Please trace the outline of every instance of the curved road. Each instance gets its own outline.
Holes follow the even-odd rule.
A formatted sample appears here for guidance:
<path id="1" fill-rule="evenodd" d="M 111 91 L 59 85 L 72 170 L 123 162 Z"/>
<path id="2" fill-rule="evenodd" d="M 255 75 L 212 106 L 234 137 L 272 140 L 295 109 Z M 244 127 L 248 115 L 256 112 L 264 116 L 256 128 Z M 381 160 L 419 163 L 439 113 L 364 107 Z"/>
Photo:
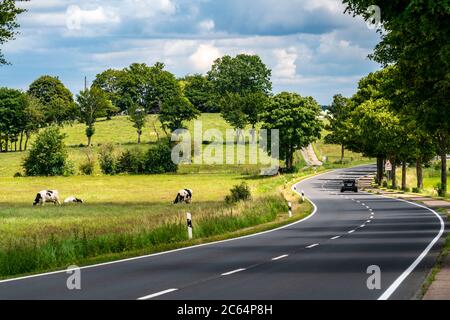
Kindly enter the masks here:
<path id="1" fill-rule="evenodd" d="M 316 207 L 315 214 L 305 220 L 283 228 L 253 236 L 133 259 L 82 268 L 81 273 L 81 290 L 68 291 L 66 284 L 68 274 L 60 272 L 4 281 L 0 281 L 0 299 L 173 299 L 199 300 L 222 299 L 226 300 L 361 299 L 413 299 L 420 289 L 426 275 L 435 262 L 437 251 L 445 227 L 441 217 L 427 208 L 401 201 L 363 193 L 348 193 L 341 195 L 338 191 L 341 179 L 362 176 L 375 170 L 375 166 L 364 166 L 359 168 L 337 170 L 304 181 L 295 186 L 298 191 L 303 190 Z M 381 273 L 381 289 L 369 290 L 367 286 L 368 266 L 379 266 Z"/>

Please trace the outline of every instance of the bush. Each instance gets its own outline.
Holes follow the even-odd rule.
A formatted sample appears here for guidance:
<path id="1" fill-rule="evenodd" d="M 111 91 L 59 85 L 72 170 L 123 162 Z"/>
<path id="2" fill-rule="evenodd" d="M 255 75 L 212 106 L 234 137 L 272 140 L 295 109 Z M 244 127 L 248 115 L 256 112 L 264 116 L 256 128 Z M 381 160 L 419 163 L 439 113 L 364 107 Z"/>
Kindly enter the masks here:
<path id="1" fill-rule="evenodd" d="M 145 155 L 144 164 L 144 173 L 148 174 L 152 174 L 175 173 L 178 169 L 178 165 L 172 161 L 172 150 L 167 140 L 161 140 L 153 147 L 149 149 Z"/>
<path id="2" fill-rule="evenodd" d="M 21 172 L 17 172 L 14 174 L 14 178 L 18 178 L 23 177 L 23 174 Z"/>
<path id="3" fill-rule="evenodd" d="M 95 167 L 96 162 L 91 150 L 87 151 L 86 152 L 86 160 L 80 164 L 79 168 L 80 172 L 84 175 L 91 175 L 94 173 Z"/>
<path id="4" fill-rule="evenodd" d="M 111 143 L 107 143 L 109 144 L 102 145 L 100 148 L 99 153 L 99 157 L 100 167 L 103 174 L 109 175 L 113 175 L 117 173 L 117 167 L 118 163 L 115 148 L 113 144 Z"/>
<path id="5" fill-rule="evenodd" d="M 26 176 L 58 176 L 69 175 L 73 173 L 73 169 L 68 161 L 68 153 L 64 144 L 65 135 L 61 133 L 57 127 L 50 127 L 41 132 L 36 138 L 36 140 L 31 148 L 29 153 L 24 160 L 23 165 Z"/>
<path id="6" fill-rule="evenodd" d="M 251 192 L 249 186 L 244 182 L 239 185 L 234 186 L 230 191 L 231 193 L 230 195 L 226 196 L 225 201 L 228 204 L 233 204 L 242 201 L 247 201 L 251 199 Z"/>
<path id="7" fill-rule="evenodd" d="M 389 185 L 387 181 L 383 181 L 382 183 L 382 187 L 387 188 L 388 188 Z"/>
<path id="8" fill-rule="evenodd" d="M 421 193 L 422 191 L 422 190 L 416 187 L 412 189 L 412 192 L 415 193 Z"/>
<path id="9" fill-rule="evenodd" d="M 145 160 L 143 152 L 138 148 L 127 150 L 122 153 L 118 160 L 118 172 L 123 173 L 136 174 L 140 174 L 144 172 L 144 164 Z"/>

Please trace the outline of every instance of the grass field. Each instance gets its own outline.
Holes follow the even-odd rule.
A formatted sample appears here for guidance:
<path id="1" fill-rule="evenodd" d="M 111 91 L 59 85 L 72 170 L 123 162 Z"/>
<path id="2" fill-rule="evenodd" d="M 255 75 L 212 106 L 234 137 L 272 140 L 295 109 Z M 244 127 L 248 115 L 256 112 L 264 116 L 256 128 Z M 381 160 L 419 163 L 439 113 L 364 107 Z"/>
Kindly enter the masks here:
<path id="1" fill-rule="evenodd" d="M 0 277 L 54 269 L 72 264 L 84 264 L 100 259 L 106 260 L 139 254 L 148 253 L 191 244 L 187 239 L 185 223 L 185 215 L 187 211 L 192 213 L 195 226 L 194 235 L 197 240 L 202 242 L 215 237 L 221 236 L 259 226 L 289 222 L 285 197 L 281 197 L 281 187 L 286 183 L 286 177 L 265 178 L 226 174 L 214 175 L 202 175 L 117 176 L 86 177 L 78 176 L 63 178 L 3 178 L 0 185 Z M 63 196 L 75 194 L 87 200 L 85 205 L 32 207 L 29 195 L 50 185 L 58 189 Z M 226 205 L 223 200 L 230 188 L 245 180 L 251 187 L 254 200 L 233 206 Z M 190 205 L 174 206 L 172 202 L 177 190 L 188 186 L 194 190 L 194 203 Z M 310 205 L 305 203 L 296 207 L 297 219 L 311 211 Z"/>
<path id="2" fill-rule="evenodd" d="M 300 204 L 286 185 L 289 180 L 309 175 L 314 169 L 303 169 L 298 174 L 265 178 L 259 176 L 261 165 L 244 164 L 240 165 L 181 165 L 177 174 L 146 176 L 120 175 L 116 176 L 103 176 L 97 166 L 94 176 L 77 175 L 64 177 L 13 178 L 14 173 L 21 172 L 21 163 L 27 152 L 0 153 L 0 278 L 61 268 L 73 264 L 81 265 L 150 253 L 265 230 L 294 221 L 311 212 L 311 205 L 307 203 Z M 117 117 L 109 121 L 97 122 L 92 151 L 95 155 L 99 145 L 109 142 L 116 144 L 118 149 L 136 148 L 136 132 L 126 117 Z M 70 159 L 76 169 L 86 157 L 87 148 L 81 146 L 85 141 L 83 125 L 76 124 L 64 128 Z M 31 207 L 36 192 L 45 189 L 57 189 L 63 198 L 73 195 L 84 199 L 86 203 L 80 206 L 60 206 Z M 253 197 L 252 201 L 230 206 L 223 201 L 230 189 L 244 181 L 251 187 Z M 203 131 L 214 128 L 224 133 L 229 127 L 220 115 L 204 114 L 201 118 Z M 184 188 L 194 189 L 194 204 L 177 206 L 172 204 L 177 191 Z M 320 156 L 326 155 L 332 160 L 340 150 L 339 146 L 331 146 L 318 142 L 314 147 Z M 152 116 L 143 137 L 143 144 L 138 148 L 148 148 L 158 135 L 152 130 L 152 122 L 156 119 Z M 195 228 L 193 241 L 188 241 L 185 223 L 186 211 L 193 213 Z M 291 220 L 287 216 L 286 199 L 294 202 L 295 217 Z M 368 160 L 358 155 L 352 155 L 354 165 Z M 324 168 L 332 168 L 337 165 L 330 162 Z M 192 121 L 188 126 L 192 133 L 194 125 Z M 296 159 L 300 164 L 304 161 L 297 155 Z"/>
<path id="3" fill-rule="evenodd" d="M 424 188 L 421 192 L 425 195 L 434 196 L 434 197 L 438 196 L 437 187 L 441 180 L 441 170 L 432 166 L 431 167 L 423 169 L 424 184 Z M 407 169 L 407 189 L 411 190 L 417 186 L 416 169 L 411 167 Z M 397 171 L 397 175 L 398 183 L 401 184 L 402 175 L 400 167 Z M 450 198 L 450 194 L 447 194 L 447 198 Z"/>

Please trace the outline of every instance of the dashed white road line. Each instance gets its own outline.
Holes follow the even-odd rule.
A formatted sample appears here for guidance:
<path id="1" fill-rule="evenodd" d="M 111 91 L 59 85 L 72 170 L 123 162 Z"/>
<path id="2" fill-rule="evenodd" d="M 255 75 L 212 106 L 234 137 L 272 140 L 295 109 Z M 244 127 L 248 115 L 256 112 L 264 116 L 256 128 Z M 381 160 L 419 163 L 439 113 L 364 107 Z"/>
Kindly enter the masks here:
<path id="1" fill-rule="evenodd" d="M 272 261 L 277 261 L 288 257 L 290 255 L 285 254 L 287 255 L 283 255 L 272 259 Z"/>
<path id="2" fill-rule="evenodd" d="M 149 300 L 154 298 L 157 297 L 173 292 L 179 290 L 175 288 L 174 289 L 170 289 L 166 290 L 156 293 L 139 298 L 136 300 Z"/>
<path id="3" fill-rule="evenodd" d="M 336 240 L 342 237 L 340 236 L 336 236 L 330 239 L 331 240 Z"/>
<path id="4" fill-rule="evenodd" d="M 315 244 L 311 245 L 305 248 L 307 249 L 311 249 L 315 247 L 319 246 L 319 244 Z"/>
<path id="5" fill-rule="evenodd" d="M 367 226 L 364 224 L 359 227 L 361 228 L 365 228 Z"/>
<path id="6" fill-rule="evenodd" d="M 241 272 L 247 270 L 244 268 L 240 268 L 242 269 L 237 269 L 232 271 L 221 274 L 221 276 L 227 276 Z"/>
<path id="7" fill-rule="evenodd" d="M 350 234 L 351 234 L 355 232 L 357 230 L 352 230 L 347 233 Z"/>

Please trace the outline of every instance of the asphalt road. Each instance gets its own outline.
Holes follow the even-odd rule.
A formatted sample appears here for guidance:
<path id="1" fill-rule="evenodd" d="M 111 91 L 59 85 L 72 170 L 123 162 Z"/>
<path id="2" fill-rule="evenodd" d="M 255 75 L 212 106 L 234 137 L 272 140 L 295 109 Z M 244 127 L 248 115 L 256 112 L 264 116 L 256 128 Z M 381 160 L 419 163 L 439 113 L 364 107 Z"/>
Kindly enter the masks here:
<path id="1" fill-rule="evenodd" d="M 339 170 L 304 181 L 296 186 L 297 191 L 304 190 L 306 195 L 316 206 L 316 213 L 307 219 L 287 227 L 253 236 L 155 255 L 84 268 L 81 271 L 81 290 L 68 290 L 66 284 L 69 274 L 60 272 L 0 282 L 0 299 L 129 299 L 210 300 L 214 299 L 235 300 L 359 299 L 412 299 L 416 296 L 427 274 L 434 263 L 445 226 L 441 218 L 429 209 L 401 201 L 363 193 L 346 193 L 342 196 L 338 190 L 342 179 L 361 176 L 375 170 L 374 165 L 356 168 Z M 369 289 L 366 282 L 371 275 L 367 271 L 370 266 L 378 266 L 381 272 L 381 289 Z"/>

